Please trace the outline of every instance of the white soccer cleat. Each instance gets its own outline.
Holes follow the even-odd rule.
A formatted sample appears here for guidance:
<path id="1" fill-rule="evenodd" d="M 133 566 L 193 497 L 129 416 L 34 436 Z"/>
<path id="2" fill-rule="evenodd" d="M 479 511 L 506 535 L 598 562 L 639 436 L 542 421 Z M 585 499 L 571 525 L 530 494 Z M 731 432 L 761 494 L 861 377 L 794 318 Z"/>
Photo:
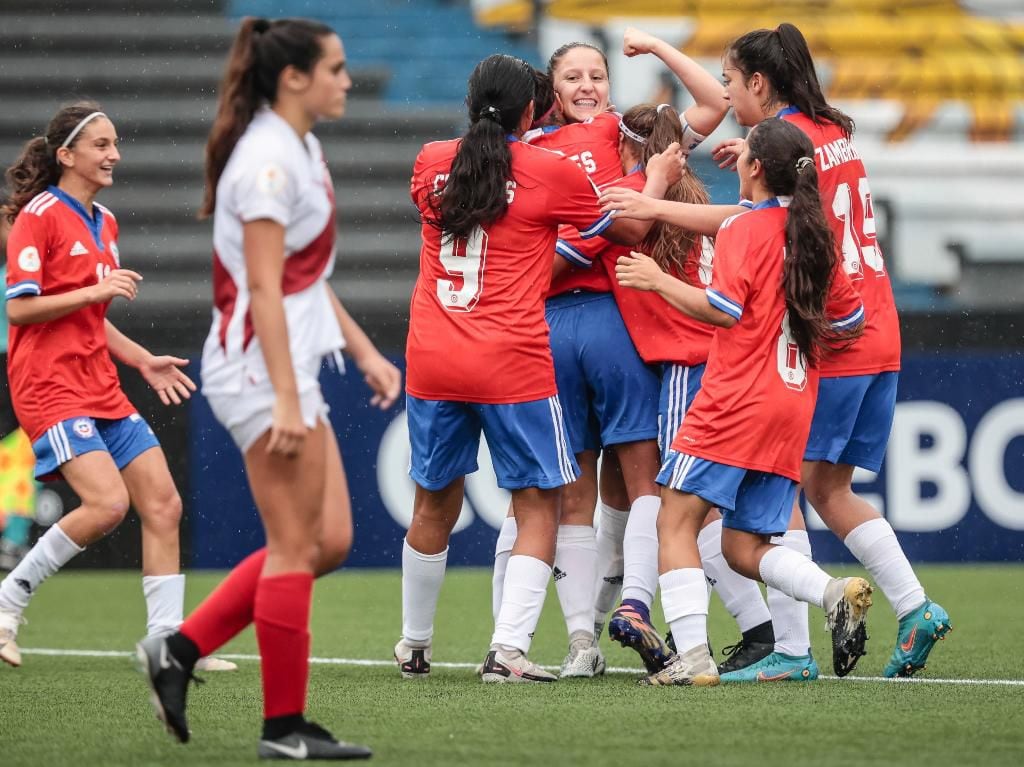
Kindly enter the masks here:
<path id="1" fill-rule="evenodd" d="M 560 678 L 590 678 L 603 674 L 606 668 L 606 663 L 600 650 L 593 637 L 585 632 L 574 632 L 570 640 L 569 652 L 562 664 L 559 675 Z"/>
<path id="2" fill-rule="evenodd" d="M 423 646 L 413 646 L 402 637 L 394 648 L 394 658 L 399 667 L 402 677 L 407 680 L 423 680 L 429 676 L 432 653 L 432 648 L 430 644 Z"/>
<path id="3" fill-rule="evenodd" d="M 224 659 L 213 656 L 206 656 L 198 660 L 193 671 L 214 672 L 227 672 L 236 671 L 239 667 L 235 663 Z"/>
<path id="4" fill-rule="evenodd" d="M 719 671 L 706 646 L 702 644 L 683 653 L 677 653 L 663 669 L 639 680 L 638 684 L 645 686 L 714 686 L 720 683 Z"/>
<path id="5" fill-rule="evenodd" d="M 16 641 L 18 627 L 25 622 L 20 614 L 0 609 L 0 660 L 14 667 L 19 667 L 21 663 L 21 654 Z"/>
<path id="6" fill-rule="evenodd" d="M 500 649 L 493 649 L 488 652 L 484 662 L 481 677 L 483 683 L 542 683 L 555 682 L 558 678 L 527 658 L 523 653 L 517 651 L 513 653 L 504 651 Z"/>

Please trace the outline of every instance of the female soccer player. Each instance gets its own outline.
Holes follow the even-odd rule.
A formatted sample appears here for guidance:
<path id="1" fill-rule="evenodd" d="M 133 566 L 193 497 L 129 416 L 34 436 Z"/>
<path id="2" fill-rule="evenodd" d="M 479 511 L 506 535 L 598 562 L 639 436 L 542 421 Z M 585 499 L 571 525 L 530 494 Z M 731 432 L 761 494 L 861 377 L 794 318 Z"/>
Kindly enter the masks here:
<path id="1" fill-rule="evenodd" d="M 44 136 L 31 140 L 6 174 L 9 196 L 1 212 L 12 224 L 7 244 L 7 314 L 10 322 L 8 371 L 12 404 L 34 450 L 36 478 L 64 477 L 83 502 L 50 528 L 0 585 L 0 657 L 13 667 L 21 663 L 16 637 L 22 614 L 39 585 L 85 548 L 116 528 L 132 504 L 142 520 L 143 580 L 149 635 L 170 634 L 182 620 L 185 576 L 180 573 L 179 534 L 181 502 L 156 437 L 122 391 L 111 355 L 137 369 L 166 405 L 182 403 L 195 386 L 180 369 L 188 360 L 152 354 L 123 335 L 105 317 L 113 298 L 135 299 L 140 274 L 120 267 L 117 244 L 118 224 L 111 211 L 94 202 L 98 193 L 113 184 L 113 171 L 120 158 L 114 125 L 95 103 L 81 102 L 58 110 Z"/>
<path id="2" fill-rule="evenodd" d="M 832 579 L 802 554 L 770 542 L 771 536 L 784 534 L 790 518 L 818 384 L 817 362 L 863 322 L 864 306 L 843 275 L 834 271 L 833 239 L 822 215 L 809 138 L 788 123 L 767 119 L 752 131 L 738 164 L 742 195 L 753 202 L 752 211 L 727 220 L 717 235 L 712 285 L 704 291 L 670 278 L 647 256 L 620 257 L 616 275 L 623 286 L 656 291 L 681 311 L 718 327 L 702 384 L 657 480 L 663 485 L 663 511 L 659 518 L 659 562 L 663 604 L 679 653 L 668 667 L 642 681 L 648 684 L 714 685 L 720 678 L 706 646 L 707 591 L 697 546 L 697 534 L 710 507 L 719 506 L 725 519 L 721 547 L 732 569 L 827 611 L 835 648 L 842 648 L 863 631 L 872 588 L 861 578 Z"/>
<path id="3" fill-rule="evenodd" d="M 840 247 L 842 267 L 865 302 L 867 320 L 863 336 L 846 352 L 822 360 L 821 385 L 802 472 L 805 495 L 824 521 L 866 568 L 896 612 L 899 622 L 896 644 L 883 673 L 886 677 L 909 676 L 923 668 L 934 643 L 951 629 L 948 612 L 928 598 L 889 524 L 874 508 L 852 491 L 852 475 L 857 465 L 876 473 L 881 467 L 893 420 L 901 349 L 899 324 L 891 285 L 878 242 L 870 189 L 864 165 L 851 142 L 855 124 L 847 115 L 825 102 L 806 41 L 797 27 L 785 23 L 773 30 L 755 30 L 737 39 L 726 52 L 723 67 L 727 97 L 740 124 L 749 125 L 774 115 L 797 126 L 812 139 L 825 216 Z M 716 157 L 727 167 L 742 147 L 736 139 L 716 148 Z M 857 647 L 853 655 L 835 659 L 835 672 L 843 676 L 857 660 Z"/>
<path id="4" fill-rule="evenodd" d="M 486 434 L 499 484 L 511 491 L 518 533 L 507 567 L 494 635 L 481 674 L 485 682 L 542 682 L 556 679 L 525 657 L 541 610 L 554 556 L 560 488 L 576 479 L 578 471 L 567 444 L 543 312 L 543 295 L 550 280 L 558 223 L 573 225 L 586 236 L 604 235 L 635 242 L 639 239 L 623 227 L 606 227 L 607 217 L 596 216 L 594 185 L 571 159 L 524 144 L 519 138 L 533 123 L 534 74 L 526 63 L 500 54 L 482 61 L 470 77 L 467 99 L 470 127 L 462 139 L 426 144 L 417 159 L 410 192 L 423 218 L 420 276 L 413 294 L 408 345 L 407 410 L 412 448 L 411 474 L 417 485 L 414 515 L 403 549 L 403 632 L 394 654 L 405 678 L 423 678 L 429 671 L 434 612 L 444 574 L 449 536 L 462 506 L 464 475 L 475 470 L 479 434 Z M 651 190 L 668 186 L 671 171 L 678 178 L 680 155 L 676 145 L 651 164 Z"/>
<path id="5" fill-rule="evenodd" d="M 375 394 L 372 403 L 388 408 L 400 393 L 400 376 L 345 311 L 327 282 L 335 259 L 335 211 L 333 187 L 319 143 L 310 130 L 318 120 L 341 118 L 351 84 L 341 39 L 327 26 L 303 19 L 269 20 L 248 18 L 242 22 L 231 51 L 206 152 L 206 195 L 201 214 L 214 216 L 214 320 L 203 354 L 202 384 L 213 411 L 244 455 L 247 477 L 266 532 L 267 546 L 244 559 L 171 638 L 139 643 L 139 661 L 150 683 L 158 716 L 182 743 L 190 738 L 185 717 L 185 691 L 196 658 L 225 643 L 251 623 L 255 623 L 263 679 L 264 723 L 257 753 L 264 758 L 368 758 L 370 749 L 340 741 L 304 717 L 310 640 L 309 623 L 313 579 L 342 563 L 352 540 L 350 501 L 337 442 L 330 428 L 318 378 L 324 356 L 346 347 Z"/>
<path id="6" fill-rule="evenodd" d="M 616 461 L 605 460 L 601 481 L 601 511 L 597 547 L 600 568 L 595 609 L 595 638 L 617 595 L 619 581 L 622 585 L 622 604 L 608 624 L 611 638 L 637 650 L 650 672 L 662 667 L 671 654 L 650 623 L 649 611 L 657 586 L 657 517 L 661 504 L 654 481 L 660 464 L 657 443 L 658 384 L 635 351 L 611 294 L 611 283 L 604 271 L 572 269 L 556 278 L 549 294 L 547 318 L 552 330 L 552 346 L 571 439 L 584 475 L 564 497 L 561 531 L 590 531 L 597 494 L 595 471 L 598 446 L 614 446 Z M 620 176 L 620 115 L 608 111 L 609 89 L 606 60 L 599 50 L 573 42 L 552 54 L 549 70 L 568 126 L 533 140 L 536 144 L 574 156 L 598 184 L 607 184 Z M 682 147 L 687 154 L 718 126 L 725 113 L 719 84 L 699 65 L 670 44 L 631 27 L 624 33 L 623 52 L 627 57 L 650 53 L 660 57 L 694 97 L 696 103 L 684 112 Z M 745 631 L 756 626 L 770 631 L 769 616 L 757 585 L 732 573 L 719 555 L 709 551 L 709 570 L 728 610 L 741 621 Z M 566 575 L 559 594 L 570 591 L 572 568 L 555 562 Z M 572 643 L 564 668 L 571 669 L 573 656 L 584 650 Z M 614 466 L 622 466 L 622 487 L 611 481 Z M 601 433 L 590 434 L 589 423 L 596 418 Z"/>

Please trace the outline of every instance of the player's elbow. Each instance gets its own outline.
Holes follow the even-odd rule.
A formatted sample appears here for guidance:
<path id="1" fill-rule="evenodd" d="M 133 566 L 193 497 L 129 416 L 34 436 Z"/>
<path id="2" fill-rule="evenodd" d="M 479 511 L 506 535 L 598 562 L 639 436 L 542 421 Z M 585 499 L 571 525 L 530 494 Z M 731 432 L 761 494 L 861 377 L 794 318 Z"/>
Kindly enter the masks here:
<path id="1" fill-rule="evenodd" d="M 20 302 L 16 299 L 8 300 L 6 308 L 8 322 L 12 326 L 19 326 L 27 324 L 27 319 Z"/>

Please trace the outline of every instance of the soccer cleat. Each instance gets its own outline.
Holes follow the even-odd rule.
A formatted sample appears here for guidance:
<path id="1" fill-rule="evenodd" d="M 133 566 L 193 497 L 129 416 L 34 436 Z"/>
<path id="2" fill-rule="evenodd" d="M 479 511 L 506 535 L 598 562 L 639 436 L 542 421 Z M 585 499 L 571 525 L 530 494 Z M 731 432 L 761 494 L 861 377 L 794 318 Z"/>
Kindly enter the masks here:
<path id="1" fill-rule="evenodd" d="M 606 667 L 606 663 L 598 646 L 589 634 L 582 632 L 574 632 L 570 640 L 569 652 L 562 664 L 559 675 L 560 678 L 589 678 L 604 674 Z"/>
<path id="2" fill-rule="evenodd" d="M 485 683 L 545 683 L 557 681 L 557 677 L 546 671 L 530 660 L 522 653 L 515 654 L 493 649 L 488 652 L 485 659 L 480 679 Z"/>
<path id="3" fill-rule="evenodd" d="M 926 599 L 923 605 L 900 620 L 895 648 L 891 657 L 883 672 L 884 677 L 910 677 L 917 671 L 924 668 L 929 654 L 937 641 L 945 639 L 946 634 L 952 630 L 947 612 L 939 605 Z"/>
<path id="4" fill-rule="evenodd" d="M 667 666 L 675 655 L 663 641 L 656 630 L 644 616 L 635 608 L 629 605 L 623 604 L 614 611 L 609 626 L 609 637 L 624 647 L 632 648 L 639 654 L 649 674 L 654 674 Z"/>
<path id="5" fill-rule="evenodd" d="M 429 644 L 424 647 L 415 647 L 409 644 L 402 637 L 394 648 L 394 658 L 399 667 L 403 679 L 412 680 L 423 680 L 429 676 L 431 663 L 432 649 Z"/>
<path id="6" fill-rule="evenodd" d="M 720 678 L 717 668 L 706 646 L 702 644 L 683 653 L 677 653 L 664 668 L 637 681 L 640 686 L 714 686 L 719 684 Z"/>
<path id="7" fill-rule="evenodd" d="M 837 676 L 844 677 L 853 670 L 860 657 L 866 654 L 865 646 L 868 639 L 865 622 L 867 611 L 872 604 L 871 596 L 873 589 L 865 579 L 857 577 L 841 579 L 833 579 L 826 589 L 826 595 L 841 588 L 841 593 L 827 612 L 827 628 L 831 630 L 833 650 L 833 668 Z M 830 603 L 826 596 L 826 604 Z"/>
<path id="8" fill-rule="evenodd" d="M 819 669 L 809 652 L 803 656 L 795 656 L 774 652 L 749 665 L 720 675 L 721 683 L 758 682 L 798 681 L 808 682 L 816 680 L 819 675 Z"/>
<path id="9" fill-rule="evenodd" d="M 262 759 L 309 760 L 337 760 L 366 759 L 372 757 L 372 751 L 364 746 L 336 740 L 326 729 L 312 722 L 303 722 L 296 730 L 285 736 L 275 739 L 260 739 L 258 747 L 258 756 Z"/>
<path id="10" fill-rule="evenodd" d="M 774 643 L 765 643 L 741 639 L 739 643 L 721 649 L 725 659 L 718 667 L 719 673 L 723 675 L 730 674 L 750 667 L 771 655 L 774 649 Z"/>
<path id="11" fill-rule="evenodd" d="M 187 743 L 190 735 L 185 716 L 185 708 L 188 682 L 192 680 L 202 684 L 202 680 L 194 676 L 191 669 L 186 669 L 170 651 L 165 637 L 146 637 L 136 645 L 136 656 L 138 669 L 145 677 L 150 688 L 150 700 L 158 719 L 163 722 L 168 732 L 175 736 L 181 743 Z"/>
<path id="12" fill-rule="evenodd" d="M 21 654 L 16 641 L 18 627 L 26 622 L 20 614 L 10 611 L 0 610 L 0 660 L 14 667 L 19 667 L 21 663 Z"/>
<path id="13" fill-rule="evenodd" d="M 195 671 L 208 672 L 224 672 L 237 671 L 238 665 L 230 661 L 212 656 L 208 656 L 199 659 L 194 668 Z"/>

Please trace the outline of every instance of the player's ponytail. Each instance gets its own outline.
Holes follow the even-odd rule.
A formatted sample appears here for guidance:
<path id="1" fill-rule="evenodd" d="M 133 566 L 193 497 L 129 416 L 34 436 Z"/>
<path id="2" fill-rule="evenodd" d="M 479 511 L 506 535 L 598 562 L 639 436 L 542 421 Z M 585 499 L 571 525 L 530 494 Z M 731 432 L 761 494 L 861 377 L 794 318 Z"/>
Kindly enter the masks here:
<path id="1" fill-rule="evenodd" d="M 621 126 L 622 141 L 629 145 L 643 168 L 652 156 L 665 150 L 670 144 L 683 142 L 683 128 L 678 112 L 669 105 L 642 104 L 634 107 L 623 115 Z M 702 239 L 699 234 L 656 221 L 638 248 L 652 257 L 664 271 L 671 271 L 682 278 L 686 271 L 687 261 L 699 259 Z M 669 187 L 664 196 L 665 200 L 697 204 L 708 204 L 710 199 L 703 184 L 695 174 L 686 171 L 678 182 Z"/>
<path id="2" fill-rule="evenodd" d="M 769 118 L 758 124 L 748 136 L 749 161 L 759 160 L 764 170 L 765 184 L 774 195 L 791 197 L 787 213 L 785 238 L 786 246 L 783 268 L 783 286 L 793 339 L 812 367 L 816 365 L 823 353 L 842 348 L 852 342 L 863 331 L 860 326 L 852 332 L 835 332 L 826 311 L 826 302 L 831 288 L 836 262 L 836 244 L 824 216 L 818 186 L 813 144 L 799 128 L 783 120 Z"/>
<path id="3" fill-rule="evenodd" d="M 79 101 L 61 108 L 50 121 L 44 136 L 35 137 L 26 143 L 16 161 L 6 171 L 7 199 L 0 210 L 12 222 L 20 210 L 31 200 L 49 186 L 58 184 L 62 171 L 62 167 L 56 157 L 57 150 L 62 147 L 68 137 L 73 136 L 69 146 L 74 146 L 81 134 L 81 130 L 76 134 L 71 136 L 87 117 L 96 112 L 102 112 L 101 106 L 91 101 Z"/>
<path id="4" fill-rule="evenodd" d="M 324 24 L 304 19 L 284 19 L 271 21 L 262 18 L 246 17 L 242 21 L 231 48 L 220 85 L 217 112 L 207 141 L 205 153 L 205 195 L 199 214 L 202 219 L 212 214 L 215 209 L 217 184 L 236 144 L 252 120 L 257 109 L 264 103 L 272 106 L 276 100 L 279 75 L 289 65 L 303 72 L 310 73 L 322 54 L 322 39 L 335 33 Z"/>
<path id="5" fill-rule="evenodd" d="M 507 136 L 517 131 L 524 113 L 534 96 L 534 75 L 532 66 L 517 58 L 497 53 L 480 62 L 474 70 L 469 80 L 466 102 L 470 121 L 469 129 L 460 141 L 451 168 L 450 174 L 442 189 L 428 197 L 430 211 L 424 218 L 428 224 L 441 230 L 447 239 L 467 238 L 475 227 L 492 222 L 505 214 L 508 207 L 508 182 L 512 180 L 512 158 Z"/>
<path id="6" fill-rule="evenodd" d="M 791 23 L 783 23 L 773 30 L 761 29 L 748 32 L 729 45 L 725 55 L 742 73 L 746 82 L 757 71 L 768 79 L 772 92 L 769 102 L 763 106 L 770 109 L 776 105 L 787 104 L 795 107 L 819 124 L 825 121 L 835 124 L 850 138 L 855 130 L 854 121 L 842 111 L 829 105 L 824 97 L 807 42 L 800 30 Z"/>

